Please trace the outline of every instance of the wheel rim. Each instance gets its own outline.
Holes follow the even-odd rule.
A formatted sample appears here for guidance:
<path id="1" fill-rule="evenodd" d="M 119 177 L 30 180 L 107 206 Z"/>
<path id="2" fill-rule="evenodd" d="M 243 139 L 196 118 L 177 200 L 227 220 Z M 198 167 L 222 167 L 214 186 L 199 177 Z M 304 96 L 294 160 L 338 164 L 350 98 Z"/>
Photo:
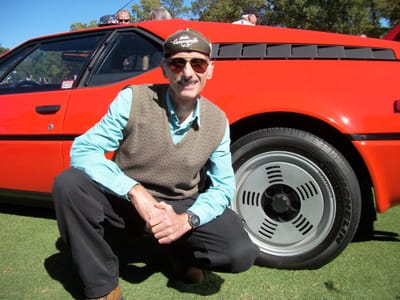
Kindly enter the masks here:
<path id="1" fill-rule="evenodd" d="M 311 250 L 321 244 L 331 230 L 335 219 L 336 205 L 334 191 L 326 175 L 317 165 L 307 158 L 292 152 L 278 151 L 271 151 L 254 156 L 248 160 L 236 170 L 237 191 L 232 207 L 243 219 L 245 227 L 254 243 L 258 245 L 262 252 L 274 255 L 285 256 L 291 256 L 301 254 Z"/>

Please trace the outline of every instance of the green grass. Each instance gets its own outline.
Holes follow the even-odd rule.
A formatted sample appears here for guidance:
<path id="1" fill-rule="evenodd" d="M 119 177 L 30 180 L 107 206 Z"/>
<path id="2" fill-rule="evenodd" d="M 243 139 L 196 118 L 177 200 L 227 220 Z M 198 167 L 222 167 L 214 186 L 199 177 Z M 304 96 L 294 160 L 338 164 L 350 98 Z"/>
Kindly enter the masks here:
<path id="1" fill-rule="evenodd" d="M 207 273 L 203 284 L 187 285 L 169 282 L 168 278 L 162 273 L 156 272 L 143 263 L 130 264 L 121 271 L 120 281 L 125 300 L 134 299 L 303 299 L 385 299 L 400 300 L 400 205 L 383 214 L 378 215 L 378 220 L 375 224 L 375 234 L 373 240 L 353 243 L 334 261 L 317 270 L 299 270 L 293 271 L 272 269 L 255 266 L 248 271 L 240 274 Z M 59 236 L 56 222 L 52 214 L 36 213 L 22 214 L 7 210 L 0 209 L 0 299 L 82 299 L 82 285 L 72 265 L 69 255 L 60 248 Z"/>

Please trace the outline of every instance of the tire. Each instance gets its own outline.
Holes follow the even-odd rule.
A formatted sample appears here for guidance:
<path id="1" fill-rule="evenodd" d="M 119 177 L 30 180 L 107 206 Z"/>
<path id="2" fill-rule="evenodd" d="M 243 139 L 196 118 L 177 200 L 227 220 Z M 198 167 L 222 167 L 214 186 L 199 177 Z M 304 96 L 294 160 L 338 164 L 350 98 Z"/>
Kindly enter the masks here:
<path id="1" fill-rule="evenodd" d="M 252 240 L 261 250 L 257 263 L 263 266 L 286 269 L 316 269 L 328 263 L 340 254 L 351 241 L 357 229 L 361 212 L 361 195 L 358 180 L 348 161 L 331 145 L 322 139 L 305 131 L 289 128 L 269 128 L 253 132 L 237 140 L 232 146 L 232 159 L 237 185 L 236 194 L 231 207 L 242 218 L 245 228 Z"/>

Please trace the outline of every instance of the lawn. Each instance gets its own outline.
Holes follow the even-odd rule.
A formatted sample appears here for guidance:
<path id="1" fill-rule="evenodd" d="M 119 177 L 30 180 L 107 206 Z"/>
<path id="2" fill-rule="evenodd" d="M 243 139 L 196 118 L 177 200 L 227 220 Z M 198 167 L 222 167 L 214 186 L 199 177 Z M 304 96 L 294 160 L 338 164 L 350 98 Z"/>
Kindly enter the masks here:
<path id="1" fill-rule="evenodd" d="M 254 266 L 249 271 L 239 274 L 207 273 L 203 283 L 194 285 L 170 282 L 164 274 L 139 261 L 122 264 L 120 281 L 125 300 L 136 299 L 306 299 L 385 299 L 400 300 L 400 205 L 378 216 L 374 236 L 371 240 L 353 243 L 334 261 L 317 270 L 299 270 L 293 271 L 273 269 Z M 0 225 L 2 229 L 0 235 L 0 300 L 15 299 L 82 299 L 82 286 L 68 254 L 60 241 L 56 222 L 52 212 L 35 209 L 22 210 L 0 205 Z"/>

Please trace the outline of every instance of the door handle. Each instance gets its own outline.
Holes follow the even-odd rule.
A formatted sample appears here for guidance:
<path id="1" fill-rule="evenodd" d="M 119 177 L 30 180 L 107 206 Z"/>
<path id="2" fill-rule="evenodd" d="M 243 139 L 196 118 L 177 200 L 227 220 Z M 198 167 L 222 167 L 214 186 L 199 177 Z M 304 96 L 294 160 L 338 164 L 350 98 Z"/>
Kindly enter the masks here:
<path id="1" fill-rule="evenodd" d="M 44 106 L 37 106 L 36 108 L 36 112 L 39 114 L 47 115 L 48 114 L 54 114 L 58 112 L 61 106 L 62 105 L 46 105 Z"/>

